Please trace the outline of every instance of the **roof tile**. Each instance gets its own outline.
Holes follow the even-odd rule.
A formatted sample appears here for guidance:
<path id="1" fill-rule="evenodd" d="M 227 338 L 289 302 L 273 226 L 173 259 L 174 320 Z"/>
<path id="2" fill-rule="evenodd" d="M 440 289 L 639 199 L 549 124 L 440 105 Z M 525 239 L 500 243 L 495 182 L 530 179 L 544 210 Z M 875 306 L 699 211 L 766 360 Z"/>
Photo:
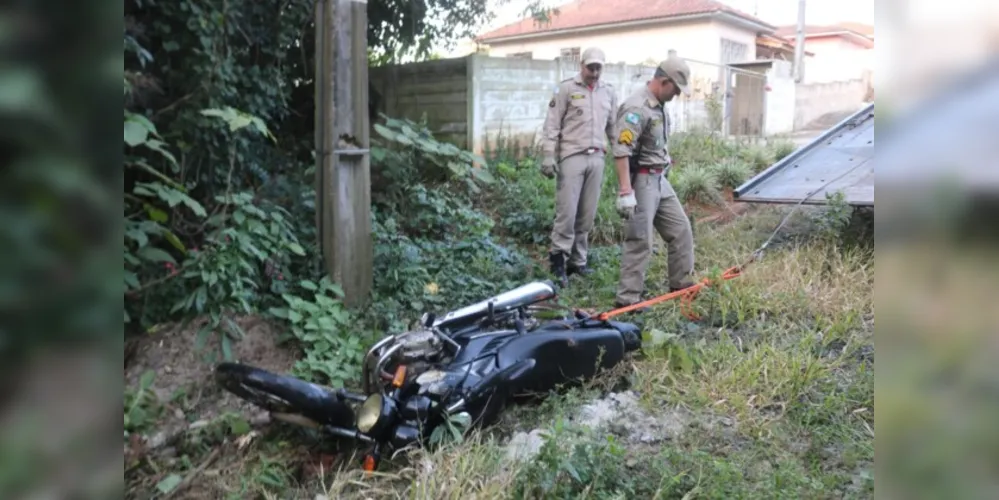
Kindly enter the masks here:
<path id="1" fill-rule="evenodd" d="M 715 12 L 726 12 L 767 26 L 771 25 L 755 17 L 716 0 L 577 0 L 558 7 L 559 14 L 552 17 L 551 22 L 540 26 L 532 17 L 518 21 L 478 36 L 478 41 L 485 42 L 504 37 L 540 33 L 634 21 L 657 19 Z"/>

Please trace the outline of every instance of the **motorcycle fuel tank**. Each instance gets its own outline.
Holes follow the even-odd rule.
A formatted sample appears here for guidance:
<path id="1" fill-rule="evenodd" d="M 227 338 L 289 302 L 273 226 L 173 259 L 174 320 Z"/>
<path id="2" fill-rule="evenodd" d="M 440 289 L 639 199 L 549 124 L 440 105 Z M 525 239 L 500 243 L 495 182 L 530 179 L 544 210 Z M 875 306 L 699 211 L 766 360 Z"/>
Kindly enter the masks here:
<path id="1" fill-rule="evenodd" d="M 512 338 L 497 351 L 497 368 L 501 370 L 522 360 L 532 358 L 536 360 L 536 364 L 524 379 L 519 390 L 547 391 L 561 384 L 591 377 L 601 369 L 609 369 L 621 361 L 626 351 L 625 342 L 621 332 L 612 328 L 566 329 L 551 328 Z"/>
<path id="2" fill-rule="evenodd" d="M 554 286 L 549 282 L 538 281 L 529 283 L 514 289 L 457 310 L 452 311 L 434 321 L 434 327 L 444 328 L 483 318 L 488 314 L 490 303 L 497 314 L 553 298 L 557 295 Z"/>

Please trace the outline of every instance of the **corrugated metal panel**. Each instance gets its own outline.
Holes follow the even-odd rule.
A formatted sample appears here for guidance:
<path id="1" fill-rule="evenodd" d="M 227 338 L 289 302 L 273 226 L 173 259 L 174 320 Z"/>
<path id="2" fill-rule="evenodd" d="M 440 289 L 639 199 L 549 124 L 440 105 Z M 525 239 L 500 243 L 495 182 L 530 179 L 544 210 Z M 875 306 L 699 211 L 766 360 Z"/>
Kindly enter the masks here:
<path id="1" fill-rule="evenodd" d="M 747 202 L 826 204 L 826 195 L 842 191 L 847 203 L 858 206 L 874 206 L 874 102 L 859 111 L 828 130 L 807 144 L 743 184 L 733 193 L 737 200 Z"/>

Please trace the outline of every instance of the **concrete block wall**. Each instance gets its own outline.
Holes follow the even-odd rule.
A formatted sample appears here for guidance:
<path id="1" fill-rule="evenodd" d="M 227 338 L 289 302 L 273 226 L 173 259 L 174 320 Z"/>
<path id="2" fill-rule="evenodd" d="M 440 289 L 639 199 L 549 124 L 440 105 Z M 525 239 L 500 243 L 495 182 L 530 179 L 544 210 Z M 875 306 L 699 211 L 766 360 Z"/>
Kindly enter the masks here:
<path id="1" fill-rule="evenodd" d="M 795 91 L 795 107 L 794 130 L 805 130 L 814 120 L 833 113 L 845 113 L 855 111 L 862 107 L 869 88 L 864 79 L 856 79 L 847 81 L 807 84 L 797 84 Z"/>
<path id="2" fill-rule="evenodd" d="M 425 113 L 430 129 L 439 140 L 450 142 L 462 148 L 469 148 L 468 109 L 469 98 L 467 65 L 464 58 L 437 60 L 401 65 L 393 65 L 370 68 L 369 79 L 377 110 L 391 117 L 404 118 L 420 121 Z"/>
<path id="3" fill-rule="evenodd" d="M 517 141 L 521 147 L 538 145 L 549 101 L 557 83 L 578 73 L 578 63 L 496 57 L 475 54 L 460 58 L 369 68 L 372 95 L 378 111 L 390 116 L 418 121 L 425 114 L 430 128 L 437 138 L 481 154 L 487 146 L 494 147 L 499 136 L 510 142 Z M 709 77 L 717 72 L 717 68 L 696 67 L 697 78 L 692 82 L 694 94 L 689 98 L 668 103 L 666 109 L 671 116 L 674 133 L 707 124 L 708 114 L 704 98 L 717 82 Z M 620 102 L 643 85 L 654 73 L 654 66 L 617 63 L 605 66 L 602 79 L 615 87 Z"/>

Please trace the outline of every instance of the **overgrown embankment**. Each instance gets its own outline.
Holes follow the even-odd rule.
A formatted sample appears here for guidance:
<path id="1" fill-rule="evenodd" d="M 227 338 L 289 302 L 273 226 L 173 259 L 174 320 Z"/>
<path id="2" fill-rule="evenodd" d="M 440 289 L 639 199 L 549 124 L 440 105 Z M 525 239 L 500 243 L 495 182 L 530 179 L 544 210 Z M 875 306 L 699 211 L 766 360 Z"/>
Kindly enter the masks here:
<path id="1" fill-rule="evenodd" d="M 868 497 L 871 491 L 873 384 L 873 259 L 869 250 L 840 241 L 847 214 L 841 206 L 798 217 L 770 254 L 738 280 L 705 292 L 695 305 L 702 319 L 690 322 L 669 304 L 655 309 L 645 320 L 647 353 L 585 389 L 550 398 L 539 408 L 513 409 L 496 429 L 433 453 L 421 452 L 389 462 L 385 475 L 362 481 L 348 449 L 301 430 L 266 424 L 257 412 L 216 389 L 208 377 L 213 362 L 229 357 L 333 386 L 354 383 L 361 354 L 381 334 L 402 328 L 425 310 L 442 311 L 546 275 L 545 250 L 553 216 L 554 182 L 541 176 L 535 161 L 498 150 L 481 159 L 434 139 L 422 124 L 390 118 L 378 119 L 371 151 L 375 278 L 371 306 L 355 312 L 340 307 L 340 290 L 323 278 L 315 241 L 313 175 L 305 107 L 298 63 L 289 47 L 290 27 L 276 29 L 284 48 L 265 53 L 275 64 L 254 73 L 255 61 L 213 51 L 225 37 L 205 25 L 190 27 L 211 50 L 194 50 L 195 39 L 162 40 L 182 15 L 171 9 L 149 35 L 126 39 L 125 118 L 124 289 L 126 344 L 123 448 L 128 496 L 253 497 L 492 498 L 671 497 Z M 710 215 L 741 211 L 725 203 L 727 191 L 789 151 L 785 142 L 750 146 L 697 133 L 674 137 L 672 153 L 678 164 L 672 180 L 696 220 L 698 273 L 708 276 L 739 261 L 770 234 L 781 211 L 761 208 L 723 225 Z M 586 285 L 575 283 L 564 296 L 573 305 L 607 307 L 613 299 L 622 226 L 613 209 L 615 174 L 608 168 L 593 235 L 594 274 Z M 651 438 L 629 441 L 633 422 L 622 422 L 616 398 L 599 420 L 582 415 L 623 378 L 628 382 L 627 411 L 645 410 Z M 503 441 L 513 433 L 553 434 L 531 462 L 510 462 Z M 654 256 L 648 276 L 649 290 L 658 290 L 664 279 L 664 254 Z M 207 84 L 192 90 L 185 64 Z M 156 42 L 155 58 L 137 42 Z M 597 421 L 608 424 L 594 430 L 582 424 Z M 266 38 L 266 30 L 245 35 Z"/>

